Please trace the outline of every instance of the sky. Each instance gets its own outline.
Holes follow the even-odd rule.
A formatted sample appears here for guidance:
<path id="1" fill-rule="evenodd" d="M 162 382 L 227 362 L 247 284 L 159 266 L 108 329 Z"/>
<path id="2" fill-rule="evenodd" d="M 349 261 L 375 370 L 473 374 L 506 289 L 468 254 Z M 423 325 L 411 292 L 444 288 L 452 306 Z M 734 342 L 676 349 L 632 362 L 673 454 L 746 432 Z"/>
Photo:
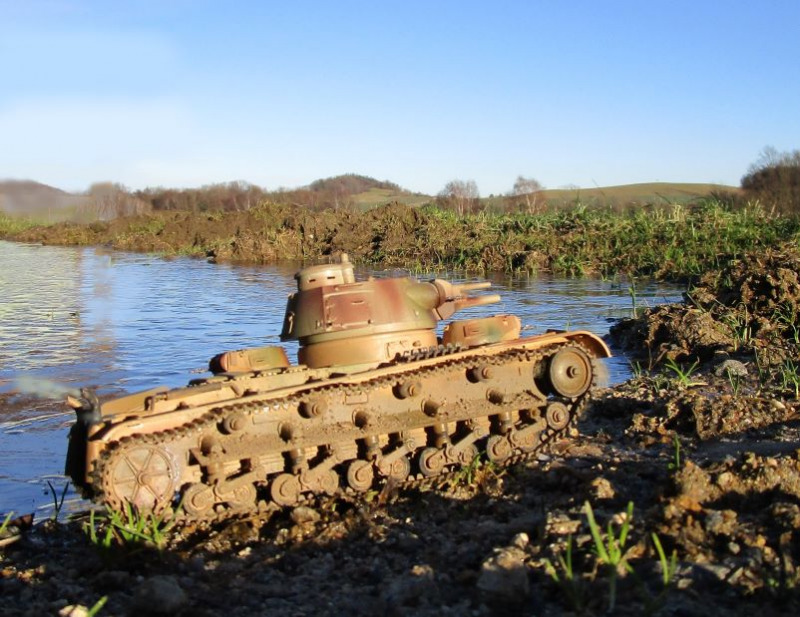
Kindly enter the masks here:
<path id="1" fill-rule="evenodd" d="M 96 2 L 87 0 L 0 0 L 0 178 L 34 180 L 70 191 L 85 191 L 93 182 L 112 181 L 133 189 L 160 186 L 178 188 L 241 180 L 269 189 L 300 187 L 320 178 L 351 172 L 397 183 L 409 190 L 435 195 L 452 179 L 475 181 L 482 196 L 509 192 L 518 176 L 536 179 L 547 188 L 605 186 L 643 182 L 708 182 L 735 185 L 767 145 L 783 152 L 800 148 L 800 1 L 675 0 L 535 1 L 485 0 L 258 1 L 142 0 Z"/>

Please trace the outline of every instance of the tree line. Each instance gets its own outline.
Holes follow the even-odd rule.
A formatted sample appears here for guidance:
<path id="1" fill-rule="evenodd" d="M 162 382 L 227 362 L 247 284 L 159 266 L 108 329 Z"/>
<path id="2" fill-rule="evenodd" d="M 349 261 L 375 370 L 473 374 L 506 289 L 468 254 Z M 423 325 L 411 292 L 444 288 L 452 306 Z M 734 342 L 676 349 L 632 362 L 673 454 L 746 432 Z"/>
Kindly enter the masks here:
<path id="1" fill-rule="evenodd" d="M 757 199 L 766 205 L 787 213 L 800 213 L 800 150 L 785 152 L 779 152 L 774 147 L 768 146 L 763 150 L 759 159 L 751 165 L 746 174 L 741 178 L 741 186 L 746 198 Z"/>
<path id="2" fill-rule="evenodd" d="M 394 183 L 356 174 L 346 174 L 318 180 L 304 187 L 294 189 L 282 188 L 271 191 L 243 181 L 207 185 L 197 188 L 178 189 L 158 187 L 131 192 L 119 184 L 97 183 L 90 188 L 82 209 L 104 220 L 156 211 L 223 212 L 246 211 L 264 201 L 294 205 L 313 211 L 328 209 L 356 209 L 355 196 L 376 189 L 385 189 L 401 195 L 407 192 Z M 800 213 L 800 150 L 781 152 L 767 146 L 741 179 L 741 193 L 716 196 L 731 202 L 742 204 L 754 199 L 781 212 Z M 431 200 L 440 208 L 461 215 L 478 212 L 490 208 L 496 211 L 535 214 L 543 212 L 547 206 L 543 185 L 533 177 L 519 175 L 508 193 L 491 199 L 491 207 L 481 197 L 476 181 L 453 179 Z"/>
<path id="3" fill-rule="evenodd" d="M 386 189 L 400 193 L 405 191 L 390 181 L 379 181 L 369 177 L 355 174 L 345 174 L 331 178 L 316 180 L 307 186 L 294 189 L 282 188 L 271 191 L 243 181 L 207 185 L 198 188 L 176 189 L 159 187 L 133 192 L 134 196 L 146 203 L 155 211 L 181 210 L 195 212 L 223 212 L 246 211 L 264 200 L 291 204 L 314 210 L 320 210 L 330 208 L 351 208 L 355 206 L 354 195 L 374 189 Z"/>

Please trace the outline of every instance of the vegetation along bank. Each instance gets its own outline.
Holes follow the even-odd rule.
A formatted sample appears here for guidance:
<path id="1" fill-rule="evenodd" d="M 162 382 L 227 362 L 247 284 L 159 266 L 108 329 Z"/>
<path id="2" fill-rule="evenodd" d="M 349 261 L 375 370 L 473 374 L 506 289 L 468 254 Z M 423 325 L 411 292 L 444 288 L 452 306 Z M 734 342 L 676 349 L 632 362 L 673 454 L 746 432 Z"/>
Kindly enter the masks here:
<path id="1" fill-rule="evenodd" d="M 711 197 L 688 205 L 647 206 L 623 211 L 577 204 L 536 214 L 487 212 L 459 214 L 435 205 L 415 207 L 394 203 L 363 212 L 331 208 L 316 211 L 304 207 L 266 202 L 244 211 L 197 213 L 185 211 L 164 211 L 85 224 L 68 223 L 40 226 L 0 215 L 0 237 L 19 241 L 69 245 L 104 245 L 118 249 L 210 257 L 220 261 L 267 263 L 283 259 L 308 261 L 319 260 L 338 251 L 346 251 L 359 263 L 403 267 L 417 270 L 454 268 L 472 271 L 549 272 L 559 275 L 616 275 L 651 276 L 676 280 L 697 276 L 711 268 L 718 268 L 747 252 L 798 240 L 800 219 L 762 207 L 757 201 L 737 206 Z"/>

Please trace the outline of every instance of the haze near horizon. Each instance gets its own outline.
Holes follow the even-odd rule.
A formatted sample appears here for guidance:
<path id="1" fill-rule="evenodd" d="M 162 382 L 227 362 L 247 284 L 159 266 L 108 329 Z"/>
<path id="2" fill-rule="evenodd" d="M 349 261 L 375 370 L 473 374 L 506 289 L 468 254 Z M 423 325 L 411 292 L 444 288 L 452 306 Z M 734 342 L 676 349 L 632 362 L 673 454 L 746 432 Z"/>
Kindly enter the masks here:
<path id="1" fill-rule="evenodd" d="M 735 185 L 767 144 L 788 151 L 800 144 L 800 69 L 794 59 L 800 55 L 800 4 L 793 2 L 588 2 L 324 2 L 299 1 L 295 3 L 151 1 L 112 5 L 84 0 L 0 1 L 0 178 L 30 179 L 70 191 L 82 191 L 96 181 L 114 181 L 133 189 L 157 186 L 188 187 L 241 179 L 269 189 L 301 186 L 316 179 L 350 172 L 392 181 L 409 190 L 435 194 L 451 179 L 475 180 L 482 195 L 506 193 L 519 175 L 535 178 L 548 188 L 608 186 L 644 182 L 691 182 Z"/>

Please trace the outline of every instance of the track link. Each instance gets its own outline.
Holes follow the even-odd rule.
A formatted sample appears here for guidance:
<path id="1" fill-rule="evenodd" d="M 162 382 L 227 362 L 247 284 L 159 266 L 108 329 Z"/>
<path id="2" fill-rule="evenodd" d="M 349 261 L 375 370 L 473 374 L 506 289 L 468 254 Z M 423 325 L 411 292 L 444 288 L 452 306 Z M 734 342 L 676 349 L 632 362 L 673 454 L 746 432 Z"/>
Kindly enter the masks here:
<path id="1" fill-rule="evenodd" d="M 127 500 L 152 510 L 171 510 L 178 521 L 215 521 L 248 514 L 273 511 L 301 502 L 318 493 L 356 495 L 390 480 L 401 489 L 435 487 L 454 479 L 460 467 L 478 451 L 499 465 L 507 466 L 533 460 L 560 438 L 568 435 L 583 410 L 598 374 L 591 354 L 575 341 L 533 350 L 515 349 L 488 356 L 462 355 L 453 350 L 437 350 L 438 364 L 421 368 L 410 367 L 409 359 L 396 365 L 399 372 L 353 384 L 331 382 L 314 384 L 291 396 L 262 403 L 233 402 L 219 406 L 183 426 L 148 434 L 132 435 L 109 444 L 96 460 L 91 479 L 93 498 L 119 510 Z M 222 444 L 231 439 L 229 433 L 250 425 L 277 407 L 299 410 L 298 424 L 325 412 L 325 401 L 364 398 L 396 387 L 401 383 L 426 383 L 482 367 L 485 373 L 520 363 L 532 369 L 530 390 L 514 392 L 500 406 L 490 398 L 473 414 L 455 421 L 455 432 L 446 429 L 439 444 L 415 442 L 405 435 L 423 430 L 430 436 L 437 422 L 435 417 L 423 425 L 409 426 L 396 430 L 366 434 L 348 442 L 331 435 L 331 441 L 307 445 L 329 453 L 312 468 L 303 458 L 292 459 L 290 445 L 279 453 L 286 461 L 280 472 L 266 472 L 252 452 L 238 461 L 218 456 L 212 443 L 203 456 L 186 446 L 176 454 L 173 449 L 176 443 L 195 443 L 203 438 L 218 437 Z M 541 392 L 533 379 L 561 349 L 578 349 L 590 362 L 589 388 L 576 397 L 565 397 Z M 178 469 L 191 466 L 197 481 L 182 484 Z M 430 451 L 424 463 L 420 458 L 423 449 Z M 367 415 L 380 416 L 380 410 L 369 409 Z M 338 451 L 348 453 L 343 459 L 333 458 Z M 457 436 L 460 449 L 456 451 L 452 439 Z M 365 450 L 365 443 L 374 443 L 373 451 Z"/>

